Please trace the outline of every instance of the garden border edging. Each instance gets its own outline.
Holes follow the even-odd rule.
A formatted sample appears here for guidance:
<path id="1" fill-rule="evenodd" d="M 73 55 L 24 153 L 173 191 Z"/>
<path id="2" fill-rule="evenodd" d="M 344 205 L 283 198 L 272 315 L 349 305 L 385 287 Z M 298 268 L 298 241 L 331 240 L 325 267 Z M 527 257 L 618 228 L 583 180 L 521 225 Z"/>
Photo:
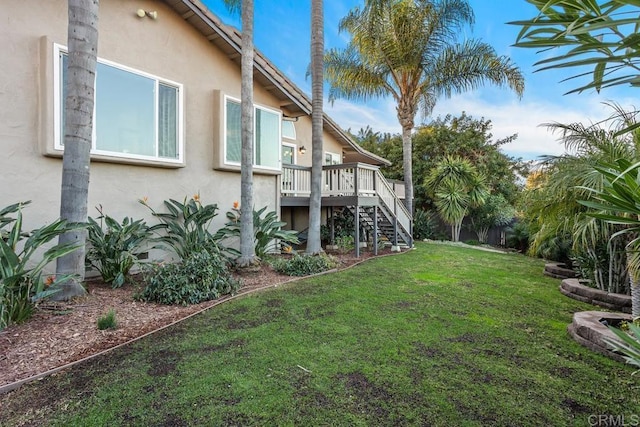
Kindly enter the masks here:
<path id="1" fill-rule="evenodd" d="M 188 315 L 171 323 L 112 347 L 99 352 L 35 375 L 10 383 L 0 386 L 0 395 L 5 394 L 19 388 L 23 385 L 34 381 L 42 379 L 53 374 L 98 357 L 117 349 L 137 341 L 175 325 L 221 304 L 264 290 L 288 284 L 305 279 L 348 270 L 369 260 L 408 253 L 416 248 L 410 248 L 409 250 L 381 255 L 379 255 L 358 261 L 353 264 L 341 269 L 336 268 L 312 275 L 296 277 L 277 284 L 266 285 L 230 296 L 222 298 L 211 305 Z"/>
<path id="2" fill-rule="evenodd" d="M 631 321 L 631 315 L 621 313 L 617 313 L 596 311 L 586 311 L 574 313 L 571 324 L 567 328 L 569 333 L 575 341 L 591 350 L 599 353 L 619 362 L 626 362 L 623 356 L 610 350 L 603 338 L 608 338 L 615 341 L 619 341 L 618 337 L 604 325 L 600 321 L 603 319 Z"/>
<path id="3" fill-rule="evenodd" d="M 580 283 L 578 279 L 563 279 L 560 285 L 559 289 L 561 293 L 573 299 L 612 310 L 630 314 L 632 306 L 631 296 L 622 294 L 612 293 L 589 287 Z"/>

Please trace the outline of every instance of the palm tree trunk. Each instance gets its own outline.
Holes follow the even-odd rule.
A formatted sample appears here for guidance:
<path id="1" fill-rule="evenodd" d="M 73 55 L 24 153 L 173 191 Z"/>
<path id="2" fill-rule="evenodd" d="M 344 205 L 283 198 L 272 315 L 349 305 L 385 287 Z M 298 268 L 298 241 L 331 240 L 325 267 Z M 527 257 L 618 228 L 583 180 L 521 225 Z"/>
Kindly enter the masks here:
<path id="1" fill-rule="evenodd" d="M 411 134 L 413 127 L 413 120 L 409 123 L 403 123 L 401 118 L 402 132 L 403 160 L 404 181 L 405 191 L 405 205 L 409 213 L 413 216 L 413 198 L 414 193 L 412 173 L 412 138 Z"/>
<path id="2" fill-rule="evenodd" d="M 631 288 L 632 310 L 632 318 L 635 319 L 640 317 L 640 284 L 631 280 Z"/>
<path id="3" fill-rule="evenodd" d="M 68 0 L 68 49 L 67 96 L 65 100 L 65 130 L 61 193 L 60 217 L 74 223 L 86 222 L 89 184 L 90 151 L 92 144 L 93 118 L 95 85 L 95 73 L 97 64 L 99 0 L 86 1 L 78 0 Z M 81 245 L 79 249 L 57 260 L 56 270 L 58 275 L 69 274 L 77 275 L 80 280 L 84 280 L 86 229 L 66 233 L 60 236 L 59 243 L 63 244 L 73 242 Z M 85 293 L 84 288 L 76 280 L 70 280 L 60 286 L 62 290 L 52 296 L 56 300 L 66 300 Z"/>
<path id="4" fill-rule="evenodd" d="M 247 267 L 257 262 L 254 243 L 253 204 L 253 167 L 254 133 L 253 82 L 253 66 L 254 60 L 253 29 L 254 13 L 253 0 L 242 0 L 241 12 L 242 30 L 241 47 L 242 51 L 241 64 L 241 204 L 240 231 L 240 250 L 241 254 L 237 261 L 238 267 Z"/>
<path id="5" fill-rule="evenodd" d="M 321 217 L 322 162 L 323 152 L 323 67 L 324 45 L 323 18 L 323 0 L 312 0 L 311 44 L 312 74 L 312 158 L 311 189 L 309 211 L 309 226 L 307 246 L 307 253 L 314 254 L 322 252 L 320 235 Z"/>

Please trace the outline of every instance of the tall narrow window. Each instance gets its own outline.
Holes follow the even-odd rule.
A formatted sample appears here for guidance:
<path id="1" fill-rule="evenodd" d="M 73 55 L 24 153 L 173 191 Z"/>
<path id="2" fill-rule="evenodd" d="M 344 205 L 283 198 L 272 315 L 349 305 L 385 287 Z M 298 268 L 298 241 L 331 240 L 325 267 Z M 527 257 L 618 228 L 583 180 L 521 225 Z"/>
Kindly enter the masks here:
<path id="1" fill-rule="evenodd" d="M 277 111 L 259 107 L 254 107 L 254 166 L 261 168 L 271 169 L 276 170 L 280 169 L 281 155 L 280 146 L 281 138 L 280 115 Z M 225 101 L 225 163 L 235 165 L 239 165 L 241 160 L 241 114 L 240 102 L 227 97 Z"/>
<path id="2" fill-rule="evenodd" d="M 241 161 L 241 107 L 240 103 L 229 99 L 227 99 L 226 108 L 226 162 L 239 164 Z"/>
<path id="3" fill-rule="evenodd" d="M 159 157 L 166 158 L 178 158 L 178 129 L 179 125 L 178 120 L 178 94 L 176 88 L 163 84 L 159 84 L 159 103 L 158 126 Z"/>
<path id="4" fill-rule="evenodd" d="M 280 118 L 278 114 L 262 109 L 256 109 L 256 125 L 255 129 L 256 135 L 256 152 L 255 161 L 256 165 L 262 166 L 275 169 L 279 168 L 280 156 Z"/>

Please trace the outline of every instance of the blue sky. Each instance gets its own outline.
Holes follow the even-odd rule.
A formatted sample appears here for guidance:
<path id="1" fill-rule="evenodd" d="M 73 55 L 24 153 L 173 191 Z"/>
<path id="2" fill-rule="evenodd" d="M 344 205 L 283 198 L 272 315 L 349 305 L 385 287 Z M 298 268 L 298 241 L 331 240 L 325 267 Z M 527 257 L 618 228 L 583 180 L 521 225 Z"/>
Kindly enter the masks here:
<path id="1" fill-rule="evenodd" d="M 461 38 L 478 38 L 492 45 L 500 55 L 507 55 L 520 67 L 526 79 L 524 96 L 520 99 L 509 90 L 488 86 L 475 91 L 440 99 L 432 115 L 425 119 L 417 117 L 416 123 L 428 122 L 432 118 L 449 114 L 457 116 L 464 111 L 476 118 L 492 120 L 494 140 L 518 134 L 516 141 L 503 147 L 506 154 L 533 160 L 539 155 L 562 154 L 564 148 L 557 137 L 540 124 L 553 122 L 566 123 L 579 122 L 586 123 L 597 122 L 609 116 L 611 111 L 602 102 L 614 100 L 629 108 L 634 105 L 633 92 L 625 88 L 606 89 L 601 95 L 592 91 L 580 94 L 562 95 L 575 87 L 576 83 L 560 81 L 576 72 L 546 71 L 535 73 L 533 64 L 544 57 L 534 50 L 512 47 L 520 28 L 505 23 L 530 18 L 536 15 L 537 9 L 524 0 L 470 0 L 476 16 L 475 25 L 461 34 Z M 309 94 L 311 81 L 305 75 L 310 59 L 310 0 L 281 0 L 277 1 L 255 0 L 255 45 L 298 86 Z M 369 125 L 376 131 L 400 133 L 401 129 L 397 121 L 394 102 L 390 99 L 378 99 L 365 103 L 341 100 L 325 105 L 325 111 L 341 126 L 354 132 Z M 363 4 L 363 0 L 324 0 L 325 20 L 325 48 L 344 47 L 348 42 L 348 33 L 338 33 L 338 22 L 351 8 Z M 240 27 L 240 17 L 229 13 L 222 0 L 204 0 L 205 4 L 227 24 Z"/>

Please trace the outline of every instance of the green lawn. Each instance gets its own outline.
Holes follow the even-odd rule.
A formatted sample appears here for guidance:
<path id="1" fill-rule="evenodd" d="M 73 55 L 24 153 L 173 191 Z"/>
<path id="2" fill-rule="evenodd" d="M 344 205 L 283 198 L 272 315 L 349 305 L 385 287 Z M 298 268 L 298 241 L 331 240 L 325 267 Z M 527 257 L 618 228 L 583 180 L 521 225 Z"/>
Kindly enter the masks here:
<path id="1" fill-rule="evenodd" d="M 158 334 L 98 359 L 0 397 L 0 425 L 43 424 L 66 426 L 169 425 L 335 425 L 436 425 L 440 426 L 493 425 L 535 426 L 592 425 L 598 414 L 636 420 L 640 415 L 640 376 L 631 376 L 632 368 L 592 353 L 574 342 L 565 331 L 573 312 L 594 309 L 559 294 L 559 281 L 542 276 L 543 261 L 512 254 L 500 254 L 438 244 L 418 244 L 417 249 L 404 255 L 375 259 L 349 270 L 305 280 L 231 301 Z"/>

